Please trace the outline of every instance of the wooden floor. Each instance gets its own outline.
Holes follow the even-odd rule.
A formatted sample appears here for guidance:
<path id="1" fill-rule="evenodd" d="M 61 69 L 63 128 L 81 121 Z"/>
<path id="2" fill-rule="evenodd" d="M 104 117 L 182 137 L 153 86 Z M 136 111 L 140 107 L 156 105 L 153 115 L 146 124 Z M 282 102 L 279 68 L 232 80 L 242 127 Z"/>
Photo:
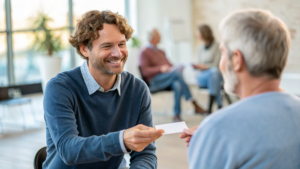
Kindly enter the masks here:
<path id="1" fill-rule="evenodd" d="M 43 109 L 42 105 L 43 95 L 40 94 L 26 96 L 32 98 L 32 102 L 34 109 L 34 114 L 31 113 L 31 109 L 29 105 L 24 105 L 21 107 L 26 115 L 26 131 L 23 130 L 23 121 L 19 107 L 9 107 L 7 110 L 0 107 L 0 117 L 2 117 L 4 132 L 0 136 L 0 169 L 33 169 L 33 159 L 36 152 L 42 147 L 46 145 L 45 134 L 45 125 L 43 119 Z M 188 150 L 184 141 L 179 138 L 179 134 L 163 135 L 159 140 L 156 141 L 158 162 L 158 169 L 183 169 L 188 168 L 187 152 Z M 152 96 L 152 105 L 154 125 L 157 124 L 163 124 L 172 122 L 173 95 L 171 92 L 156 94 Z M 189 128 L 197 125 L 206 117 L 201 115 L 194 115 L 192 105 L 188 102 L 183 101 L 182 105 L 183 113 L 183 118 Z M 195 97 L 194 97 L 204 108 L 207 103 L 207 95 L 196 88 L 192 88 L 192 92 Z M 1 131 L 1 125 L 0 127 L 0 133 Z"/>

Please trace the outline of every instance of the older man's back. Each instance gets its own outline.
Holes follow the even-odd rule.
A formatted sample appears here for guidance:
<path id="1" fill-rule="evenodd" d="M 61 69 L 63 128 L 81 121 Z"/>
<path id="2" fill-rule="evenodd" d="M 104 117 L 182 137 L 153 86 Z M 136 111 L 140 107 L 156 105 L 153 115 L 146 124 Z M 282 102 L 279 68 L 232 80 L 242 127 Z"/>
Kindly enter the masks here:
<path id="1" fill-rule="evenodd" d="M 197 131 L 193 136 L 190 145 L 193 148 L 189 150 L 189 160 L 191 168 L 202 168 L 209 169 L 224 168 L 229 169 L 234 168 L 251 169 L 255 168 L 300 169 L 300 98 L 283 92 L 269 92 L 252 96 L 244 99 L 219 111 L 213 115 L 204 120 Z"/>

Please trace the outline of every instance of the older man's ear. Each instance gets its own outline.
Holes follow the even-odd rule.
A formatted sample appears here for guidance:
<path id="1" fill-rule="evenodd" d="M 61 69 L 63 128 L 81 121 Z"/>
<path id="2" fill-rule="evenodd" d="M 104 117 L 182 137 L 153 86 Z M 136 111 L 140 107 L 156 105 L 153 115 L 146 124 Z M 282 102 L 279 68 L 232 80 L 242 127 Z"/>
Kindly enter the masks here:
<path id="1" fill-rule="evenodd" d="M 246 66 L 244 60 L 242 53 L 238 50 L 235 50 L 233 54 L 231 62 L 232 62 L 233 68 L 235 72 L 239 72 L 240 71 Z"/>

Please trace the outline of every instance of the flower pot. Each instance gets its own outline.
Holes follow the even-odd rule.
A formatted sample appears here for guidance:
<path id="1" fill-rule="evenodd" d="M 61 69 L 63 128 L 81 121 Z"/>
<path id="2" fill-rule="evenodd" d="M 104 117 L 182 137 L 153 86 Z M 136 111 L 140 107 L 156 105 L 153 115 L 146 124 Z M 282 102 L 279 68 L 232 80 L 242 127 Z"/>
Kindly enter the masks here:
<path id="1" fill-rule="evenodd" d="M 61 71 L 61 61 L 62 59 L 57 57 L 47 56 L 41 56 L 43 57 L 39 57 L 39 65 L 40 73 L 42 81 L 42 87 L 44 92 L 45 92 L 46 84 Z"/>

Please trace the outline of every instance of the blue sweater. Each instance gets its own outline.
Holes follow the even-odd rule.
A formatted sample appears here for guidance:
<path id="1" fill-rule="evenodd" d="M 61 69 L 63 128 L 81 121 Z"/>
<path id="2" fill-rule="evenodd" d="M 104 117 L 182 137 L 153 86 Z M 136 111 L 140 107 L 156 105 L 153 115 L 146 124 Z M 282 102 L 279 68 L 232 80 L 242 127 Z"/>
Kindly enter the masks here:
<path id="1" fill-rule="evenodd" d="M 43 164 L 43 169 L 84 169 L 93 168 L 114 169 L 118 168 L 122 161 L 124 154 L 121 147 L 119 137 L 120 131 L 141 124 L 148 126 L 152 126 L 151 104 L 151 100 L 148 88 L 143 81 L 126 72 L 122 72 L 121 91 L 121 95 L 119 95 L 117 90 L 106 93 L 97 91 L 90 96 L 88 92 L 79 67 L 67 72 L 60 73 L 48 83 L 44 97 L 44 106 L 46 127 L 47 149 L 47 156 L 46 160 Z M 157 164 L 157 159 L 155 153 L 156 148 L 153 142 L 141 152 L 131 152 L 131 168 L 156 168 Z"/>
<path id="2" fill-rule="evenodd" d="M 280 92 L 268 92 L 243 99 L 213 114 L 205 119 L 198 128 L 191 140 L 189 147 L 189 163 L 190 169 L 280 169 L 300 169 L 300 99 L 292 95 Z"/>

